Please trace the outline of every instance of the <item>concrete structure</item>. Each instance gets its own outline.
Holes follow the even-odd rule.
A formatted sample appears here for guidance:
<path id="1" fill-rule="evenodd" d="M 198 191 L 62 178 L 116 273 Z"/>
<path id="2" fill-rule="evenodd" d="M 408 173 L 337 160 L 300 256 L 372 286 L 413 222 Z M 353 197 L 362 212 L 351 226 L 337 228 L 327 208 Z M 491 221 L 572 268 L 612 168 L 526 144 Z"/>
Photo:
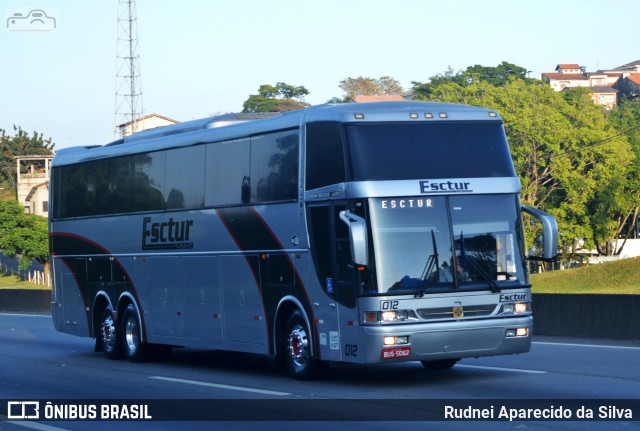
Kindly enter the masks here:
<path id="1" fill-rule="evenodd" d="M 120 137 L 124 137 L 136 132 L 174 124 L 178 123 L 178 121 L 158 114 L 153 113 L 131 121 L 121 124 L 117 126 L 119 135 Z"/>
<path id="2" fill-rule="evenodd" d="M 15 157 L 17 168 L 17 200 L 25 207 L 25 212 L 47 217 L 49 208 L 49 177 L 51 162 L 53 155 L 26 155 Z"/>
<path id="3" fill-rule="evenodd" d="M 620 92 L 626 95 L 629 99 L 636 100 L 640 99 L 640 73 L 633 73 L 628 76 L 623 78 L 619 84 L 618 82 L 618 88 Z"/>
<path id="4" fill-rule="evenodd" d="M 618 91 L 614 88 L 607 86 L 590 86 L 590 96 L 593 101 L 596 105 L 602 105 L 607 109 L 611 109 L 617 105 L 618 97 Z"/>

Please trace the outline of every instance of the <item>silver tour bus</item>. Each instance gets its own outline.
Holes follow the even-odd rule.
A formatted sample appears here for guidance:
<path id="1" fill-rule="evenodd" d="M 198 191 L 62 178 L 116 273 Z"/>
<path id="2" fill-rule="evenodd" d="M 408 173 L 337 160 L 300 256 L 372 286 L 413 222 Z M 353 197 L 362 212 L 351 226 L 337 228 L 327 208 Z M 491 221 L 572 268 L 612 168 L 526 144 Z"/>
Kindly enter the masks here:
<path id="1" fill-rule="evenodd" d="M 427 369 L 450 368 L 461 358 L 523 353 L 530 350 L 533 319 L 521 213 L 526 211 L 543 223 L 543 260 L 556 257 L 558 228 L 553 217 L 519 203 L 520 183 L 513 167 L 501 117 L 493 110 L 458 105 L 414 102 L 386 102 L 366 104 L 325 105 L 279 114 L 231 114 L 144 131 L 103 146 L 81 147 L 59 150 L 53 159 L 50 187 L 50 243 L 53 280 L 52 309 L 56 330 L 96 339 L 96 349 L 110 357 L 142 361 L 180 346 L 258 353 L 282 358 L 294 378 L 313 379 L 329 362 L 374 363 L 420 361 Z"/>

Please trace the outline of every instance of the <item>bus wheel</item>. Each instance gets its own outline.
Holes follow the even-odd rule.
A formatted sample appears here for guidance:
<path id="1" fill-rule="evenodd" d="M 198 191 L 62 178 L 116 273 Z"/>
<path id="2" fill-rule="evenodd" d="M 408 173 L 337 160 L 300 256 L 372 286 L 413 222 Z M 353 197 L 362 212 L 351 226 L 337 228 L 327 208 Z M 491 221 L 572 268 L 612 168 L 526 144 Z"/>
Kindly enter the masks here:
<path id="1" fill-rule="evenodd" d="M 119 331 L 115 320 L 113 316 L 113 312 L 110 307 L 106 307 L 102 313 L 100 321 L 100 333 L 103 350 L 107 358 L 112 359 L 119 359 L 123 357 L 122 347 Z"/>
<path id="2" fill-rule="evenodd" d="M 285 361 L 289 372 L 295 378 L 301 380 L 312 380 L 319 377 L 322 372 L 326 369 L 327 364 L 311 357 L 311 338 L 305 321 L 298 310 L 292 314 L 287 323 L 284 344 Z"/>
<path id="3" fill-rule="evenodd" d="M 453 367 L 460 359 L 443 359 L 445 360 L 425 361 L 421 361 L 422 365 L 429 370 L 440 370 L 449 369 Z"/>
<path id="4" fill-rule="evenodd" d="M 133 304 L 129 304 L 123 313 L 122 326 L 122 330 L 124 345 L 124 352 L 128 359 L 134 362 L 142 362 L 148 360 L 149 344 L 142 342 L 140 335 L 141 331 L 141 327 L 135 308 Z"/>

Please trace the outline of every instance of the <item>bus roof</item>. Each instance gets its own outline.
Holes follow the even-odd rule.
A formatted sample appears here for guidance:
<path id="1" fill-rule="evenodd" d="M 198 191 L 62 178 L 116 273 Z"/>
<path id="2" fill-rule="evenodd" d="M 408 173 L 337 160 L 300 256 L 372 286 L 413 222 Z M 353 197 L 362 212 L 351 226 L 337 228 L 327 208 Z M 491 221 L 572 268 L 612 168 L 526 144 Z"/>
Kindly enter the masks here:
<path id="1" fill-rule="evenodd" d="M 338 121 L 347 123 L 372 122 L 494 121 L 502 122 L 499 115 L 491 109 L 454 104 L 431 102 L 400 101 L 336 104 L 325 104 L 283 113 L 245 113 L 227 114 L 160 127 L 139 132 L 105 145 L 81 146 L 57 150 L 51 166 L 71 164 L 86 161 L 191 145 L 202 143 L 237 139 L 276 130 L 298 127 L 305 122 Z"/>

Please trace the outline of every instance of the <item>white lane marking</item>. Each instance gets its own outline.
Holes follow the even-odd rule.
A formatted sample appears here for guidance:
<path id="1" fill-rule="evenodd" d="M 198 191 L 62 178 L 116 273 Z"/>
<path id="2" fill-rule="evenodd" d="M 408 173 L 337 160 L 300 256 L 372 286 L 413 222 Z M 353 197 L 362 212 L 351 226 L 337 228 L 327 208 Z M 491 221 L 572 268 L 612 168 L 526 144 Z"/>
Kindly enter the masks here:
<path id="1" fill-rule="evenodd" d="M 27 421 L 23 421 L 9 420 L 5 415 L 0 415 L 0 422 L 4 422 L 18 426 L 41 431 L 69 431 L 66 429 L 60 428 L 47 425 L 36 422 Z"/>
<path id="2" fill-rule="evenodd" d="M 284 396 L 291 395 L 290 393 L 266 390 L 253 388 L 234 386 L 222 384 L 213 383 L 198 381 L 174 378 L 169 377 L 157 376 L 149 376 L 149 378 L 153 379 L 166 381 L 171 382 L 188 384 L 202 386 L 231 390 L 255 393 L 259 394 L 279 396 Z"/>
<path id="3" fill-rule="evenodd" d="M 464 368 L 481 369 L 492 370 L 503 371 L 523 373 L 536 374 L 544 374 L 548 372 L 546 371 L 531 370 L 521 369 L 508 368 L 496 367 L 484 366 L 472 365 L 462 364 L 458 364 L 454 367 L 457 368 L 461 367 Z"/>
<path id="4" fill-rule="evenodd" d="M 567 346 L 574 347 L 598 348 L 622 349 L 635 350 L 640 350 L 640 347 L 628 346 L 623 346 L 601 345 L 588 344 L 568 343 L 544 342 L 532 342 L 532 344 L 547 345 Z"/>

